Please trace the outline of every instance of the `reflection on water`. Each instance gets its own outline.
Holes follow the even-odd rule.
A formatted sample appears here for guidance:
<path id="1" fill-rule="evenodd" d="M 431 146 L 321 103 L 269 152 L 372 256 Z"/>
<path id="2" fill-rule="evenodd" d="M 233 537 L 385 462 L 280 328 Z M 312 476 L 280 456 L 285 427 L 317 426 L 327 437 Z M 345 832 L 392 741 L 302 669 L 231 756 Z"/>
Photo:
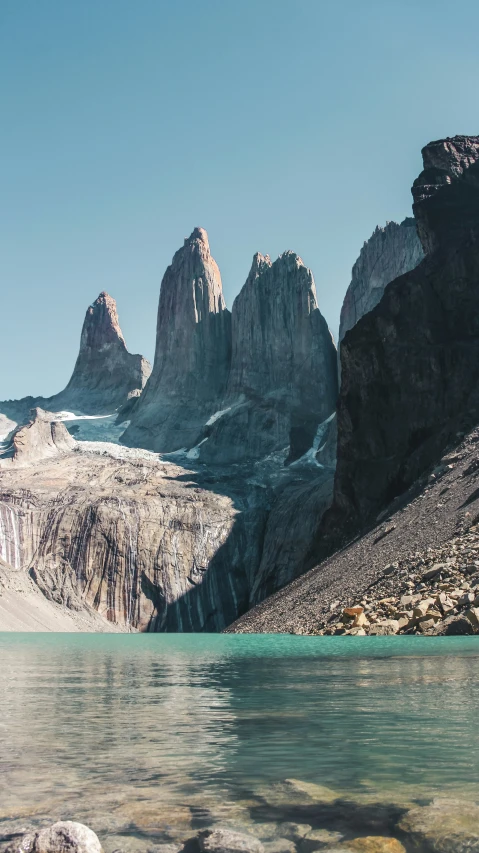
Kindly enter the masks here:
<path id="1" fill-rule="evenodd" d="M 236 826 L 264 818 L 258 805 L 267 787 L 289 778 L 322 784 L 349 796 L 368 795 L 397 802 L 451 792 L 473 799 L 478 797 L 479 755 L 477 712 L 479 701 L 479 646 L 476 638 L 315 638 L 282 636 L 154 635 L 7 635 L 0 635 L 0 831 L 16 822 L 74 818 L 88 823 L 101 835 L 107 849 L 114 849 L 119 835 L 132 837 L 187 838 L 192 828 L 218 821 Z"/>

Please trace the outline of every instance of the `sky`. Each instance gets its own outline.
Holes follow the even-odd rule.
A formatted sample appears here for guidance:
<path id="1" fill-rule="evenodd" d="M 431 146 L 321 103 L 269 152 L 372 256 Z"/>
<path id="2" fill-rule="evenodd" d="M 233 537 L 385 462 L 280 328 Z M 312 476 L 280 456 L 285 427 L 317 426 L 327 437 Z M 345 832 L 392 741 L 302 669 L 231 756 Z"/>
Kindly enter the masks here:
<path id="1" fill-rule="evenodd" d="M 243 284 L 256 251 L 275 257 L 289 248 L 297 252 L 314 273 L 320 308 L 337 337 L 340 308 L 359 249 L 377 225 L 411 215 L 410 185 L 421 169 L 421 147 L 429 141 L 458 133 L 479 134 L 479 3 L 463 0 L 458 6 L 439 0 L 145 0 L 0 0 L 0 399 L 55 393 L 64 387 L 73 369 L 86 308 L 104 289 L 117 299 L 120 321 L 129 349 L 153 359 L 158 298 L 162 275 L 175 252 L 196 225 L 207 229 L 213 254 L 219 264 L 228 307 Z"/>

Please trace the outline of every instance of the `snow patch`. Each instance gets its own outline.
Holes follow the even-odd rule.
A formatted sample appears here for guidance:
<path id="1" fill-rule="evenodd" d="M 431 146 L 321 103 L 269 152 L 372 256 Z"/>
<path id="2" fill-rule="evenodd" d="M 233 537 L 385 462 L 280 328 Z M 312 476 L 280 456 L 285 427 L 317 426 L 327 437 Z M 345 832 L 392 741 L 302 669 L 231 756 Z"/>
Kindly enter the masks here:
<path id="1" fill-rule="evenodd" d="M 325 443 L 322 444 L 323 439 L 327 431 L 328 426 L 336 416 L 336 412 L 333 412 L 327 419 L 319 424 L 313 441 L 312 447 L 301 457 L 291 464 L 291 467 L 307 464 L 311 464 L 319 468 L 323 468 L 324 466 L 316 460 L 316 453 L 324 448 Z"/>
<path id="2" fill-rule="evenodd" d="M 231 411 L 232 407 L 231 405 L 223 410 L 220 410 L 213 414 L 208 420 L 205 425 L 206 426 L 210 426 L 212 425 L 225 414 L 230 411 Z"/>
<path id="3" fill-rule="evenodd" d="M 199 458 L 200 452 L 199 448 L 208 440 L 208 437 L 206 437 L 194 447 L 189 450 L 186 454 L 186 458 L 191 460 L 195 460 Z"/>

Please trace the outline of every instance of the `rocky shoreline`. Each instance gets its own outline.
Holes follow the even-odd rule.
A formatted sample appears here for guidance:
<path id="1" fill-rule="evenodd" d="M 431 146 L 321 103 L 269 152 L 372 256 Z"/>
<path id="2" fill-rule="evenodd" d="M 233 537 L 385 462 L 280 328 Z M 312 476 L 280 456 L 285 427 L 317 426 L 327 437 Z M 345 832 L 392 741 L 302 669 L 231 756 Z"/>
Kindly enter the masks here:
<path id="1" fill-rule="evenodd" d="M 171 808 L 171 825 L 165 827 L 165 816 L 158 813 L 157 822 L 150 814 L 145 827 L 140 801 L 134 818 L 122 834 L 106 836 L 103 842 L 90 827 L 75 821 L 63 820 L 34 827 L 0 825 L 0 848 L 3 853 L 131 853 L 313 853 L 318 850 L 327 853 L 476 853 L 479 849 L 479 805 L 474 801 L 444 796 L 429 798 L 418 796 L 408 801 L 383 794 L 348 795 L 308 781 L 288 779 L 271 785 L 260 786 L 244 801 L 224 802 L 220 822 L 208 809 L 207 795 L 202 810 L 191 808 L 189 821 L 184 819 L 189 807 Z"/>

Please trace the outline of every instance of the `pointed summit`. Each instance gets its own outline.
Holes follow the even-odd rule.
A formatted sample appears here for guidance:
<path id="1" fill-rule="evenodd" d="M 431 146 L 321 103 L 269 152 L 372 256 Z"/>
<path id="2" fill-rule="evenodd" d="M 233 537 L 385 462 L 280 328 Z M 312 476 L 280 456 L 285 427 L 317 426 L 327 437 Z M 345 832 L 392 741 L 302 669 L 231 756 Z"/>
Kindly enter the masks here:
<path id="1" fill-rule="evenodd" d="M 107 344 L 117 343 L 123 346 L 126 352 L 126 344 L 119 323 L 116 300 L 107 293 L 103 291 L 87 310 L 81 336 L 80 350 L 91 349 L 100 349 Z"/>
<path id="2" fill-rule="evenodd" d="M 208 441 L 201 446 L 200 459 L 209 462 L 233 463 L 262 458 L 273 452 L 290 448 L 289 460 L 297 459 L 312 446 L 318 426 L 334 412 L 337 393 L 336 349 L 327 325 L 317 305 L 315 283 L 311 272 L 295 252 L 287 251 L 272 263 L 269 256 L 256 253 L 246 282 L 234 301 L 232 313 L 232 360 L 226 396 L 220 408 L 225 413 L 214 421 Z"/>
<path id="3" fill-rule="evenodd" d="M 211 411 L 211 406 L 224 394 L 228 375 L 231 350 L 231 314 L 226 308 L 219 269 L 210 252 L 207 231 L 196 227 L 175 255 L 162 280 L 159 301 L 155 358 L 152 374 L 132 417 L 132 422 L 124 437 L 126 443 L 168 452 L 191 446 Z"/>

